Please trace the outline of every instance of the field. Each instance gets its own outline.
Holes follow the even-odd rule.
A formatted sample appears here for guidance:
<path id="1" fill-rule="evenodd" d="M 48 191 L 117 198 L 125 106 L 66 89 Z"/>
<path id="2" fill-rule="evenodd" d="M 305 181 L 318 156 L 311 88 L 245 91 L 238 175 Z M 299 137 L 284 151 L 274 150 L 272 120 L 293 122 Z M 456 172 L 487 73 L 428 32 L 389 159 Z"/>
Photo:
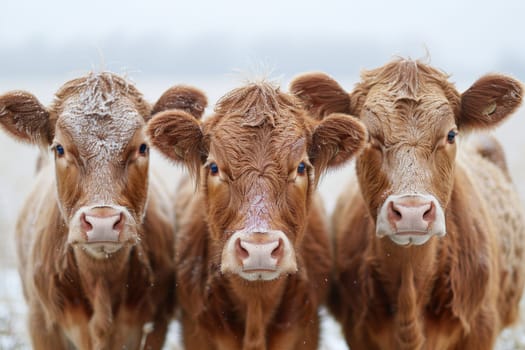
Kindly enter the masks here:
<path id="1" fill-rule="evenodd" d="M 29 146 L 15 142 L 2 132 L 0 136 L 0 279 L 0 349 L 30 349 L 25 328 L 25 319 L 26 309 L 16 268 L 16 259 L 14 245 L 14 226 L 18 211 L 31 186 L 37 150 Z M 522 108 L 506 123 L 499 128 L 495 132 L 507 152 L 509 166 L 522 200 L 525 199 L 525 138 L 522 134 L 525 130 L 525 108 Z M 12 89 L 26 89 L 32 92 L 46 105 L 51 101 L 53 93 L 65 79 L 56 78 L 43 81 L 3 81 L 0 85 L 0 94 Z M 335 200 L 345 179 L 352 170 L 352 164 L 325 175 L 319 188 L 330 213 L 333 209 Z M 185 82 L 199 87 L 206 91 L 211 101 L 215 101 L 222 94 L 235 86 L 238 79 L 229 77 L 211 81 L 199 80 L 186 80 Z M 525 349 L 525 321 L 521 321 L 517 326 L 502 333 L 496 349 Z M 322 349 L 333 350 L 346 348 L 341 336 L 339 326 L 327 315 L 323 324 L 323 334 Z M 137 87 L 142 90 L 148 100 L 153 101 L 174 82 L 181 82 L 180 78 L 170 81 L 150 79 L 137 80 Z M 174 187 L 182 171 L 171 166 L 158 155 L 154 155 L 152 161 L 157 162 L 165 169 L 165 173 Z M 178 328 L 174 322 L 170 334 L 167 349 L 178 349 Z M 345 79 L 349 82 L 342 85 L 350 90 L 355 79 Z M 525 317 L 525 305 L 522 312 Z M 461 88 L 467 87 L 457 84 Z"/>

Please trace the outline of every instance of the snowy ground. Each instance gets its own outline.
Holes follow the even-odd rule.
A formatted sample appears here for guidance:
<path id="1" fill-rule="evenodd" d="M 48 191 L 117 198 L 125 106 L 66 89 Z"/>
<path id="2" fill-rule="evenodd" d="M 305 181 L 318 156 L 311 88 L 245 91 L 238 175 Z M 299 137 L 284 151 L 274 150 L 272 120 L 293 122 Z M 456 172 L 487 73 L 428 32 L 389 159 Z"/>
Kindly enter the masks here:
<path id="1" fill-rule="evenodd" d="M 0 296 L 0 350 L 21 349 L 30 349 L 25 328 L 26 309 L 16 268 L 16 260 L 14 246 L 14 225 L 19 208 L 30 187 L 37 152 L 32 147 L 14 142 L 4 133 L 0 131 L 0 243 Z M 510 169 L 521 197 L 525 199 L 525 139 L 523 135 L 525 128 L 525 108 L 522 108 L 513 118 L 497 130 L 496 134 L 506 148 Z M 236 78 L 226 77 L 224 79 L 213 81 L 183 80 L 175 78 L 170 81 L 142 80 L 137 79 L 137 85 L 144 93 L 148 100 L 153 101 L 174 82 L 182 82 L 200 87 L 207 92 L 211 102 L 215 101 L 222 94 L 236 85 Z M 53 92 L 69 77 L 43 81 L 1 81 L 0 86 L 0 94 L 12 89 L 27 89 L 36 95 L 46 105 L 50 102 Z M 333 210 L 335 199 L 350 170 L 349 166 L 325 175 L 320 188 L 329 212 Z M 321 350 L 346 349 L 338 324 L 323 312 L 326 316 L 323 325 Z M 513 328 L 504 331 L 498 342 L 497 350 L 525 349 L 525 321 L 521 321 Z M 167 349 L 180 349 L 178 342 L 178 325 L 173 323 L 168 340 Z M 181 174 L 157 156 L 152 161 L 160 162 L 170 176 L 177 177 Z M 342 85 L 350 89 L 355 79 L 348 79 L 349 83 Z M 522 303 L 522 313 L 525 317 L 525 303 Z"/>

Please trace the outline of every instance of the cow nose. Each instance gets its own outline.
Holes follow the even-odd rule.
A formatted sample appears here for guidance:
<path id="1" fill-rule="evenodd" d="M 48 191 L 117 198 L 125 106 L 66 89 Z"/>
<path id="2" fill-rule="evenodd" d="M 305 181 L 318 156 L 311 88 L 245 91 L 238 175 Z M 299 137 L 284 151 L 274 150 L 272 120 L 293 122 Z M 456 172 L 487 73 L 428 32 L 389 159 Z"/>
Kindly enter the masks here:
<path id="1" fill-rule="evenodd" d="M 122 211 L 109 207 L 94 207 L 87 210 L 80 215 L 80 228 L 87 238 L 87 243 L 102 242 L 118 242 L 125 223 L 125 217 Z"/>
<path id="2" fill-rule="evenodd" d="M 404 196 L 391 201 L 387 207 L 387 216 L 390 223 L 398 233 L 409 232 L 428 232 L 436 218 L 436 209 L 433 201 L 417 196 Z"/>
<path id="3" fill-rule="evenodd" d="M 284 244 L 281 238 L 268 241 L 254 241 L 238 238 L 235 245 L 236 249 L 235 250 L 237 257 L 242 263 L 243 269 L 245 271 L 260 271 L 258 270 L 272 271 L 276 270 L 279 263 L 283 257 L 284 253 Z"/>

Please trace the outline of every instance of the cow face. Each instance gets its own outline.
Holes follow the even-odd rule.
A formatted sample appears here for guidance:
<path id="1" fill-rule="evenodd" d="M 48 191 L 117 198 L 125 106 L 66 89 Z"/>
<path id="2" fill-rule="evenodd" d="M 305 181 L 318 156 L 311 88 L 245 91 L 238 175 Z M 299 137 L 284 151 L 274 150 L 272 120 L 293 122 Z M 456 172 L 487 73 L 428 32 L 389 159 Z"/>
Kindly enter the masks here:
<path id="1" fill-rule="evenodd" d="M 522 89 L 516 80 L 498 75 L 484 76 L 461 96 L 442 72 L 421 63 L 408 60 L 398 60 L 378 69 L 362 73 L 362 80 L 351 94 L 344 96 L 344 90 L 334 81 L 323 75 L 310 75 L 298 78 L 291 86 L 317 110 L 330 109 L 355 114 L 367 126 L 369 142 L 355 164 L 362 194 L 376 223 L 376 233 L 378 237 L 387 237 L 398 245 L 425 244 L 433 235 L 442 236 L 446 234 L 445 211 L 451 195 L 455 172 L 455 161 L 458 140 L 462 134 L 472 129 L 488 128 L 497 124 L 515 110 L 521 101 Z M 312 89 L 317 83 L 326 87 L 323 95 L 315 94 Z"/>
<path id="2" fill-rule="evenodd" d="M 154 145 L 169 157 L 179 162 L 184 162 L 200 181 L 200 189 L 206 200 L 206 213 L 210 237 L 217 250 L 216 255 L 222 272 L 237 275 L 247 280 L 273 280 L 284 274 L 295 273 L 298 268 L 297 252 L 305 233 L 305 225 L 312 193 L 315 189 L 319 176 L 326 168 L 346 161 L 361 145 L 364 140 L 364 131 L 359 122 L 350 117 L 334 114 L 321 121 L 317 121 L 307 116 L 296 99 L 268 83 L 259 83 L 233 90 L 218 102 L 213 116 L 202 122 L 186 114 L 178 112 L 166 112 L 156 115 L 149 124 L 148 131 Z"/>
<path id="3" fill-rule="evenodd" d="M 57 204 L 68 229 L 67 242 L 95 258 L 102 258 L 118 252 L 124 252 L 140 238 L 137 228 L 144 218 L 148 189 L 149 148 L 143 128 L 150 115 L 150 107 L 133 85 L 112 73 L 98 73 L 70 81 L 59 90 L 50 109 L 44 108 L 33 95 L 23 92 L 8 93 L 0 98 L 1 121 L 6 130 L 18 139 L 51 148 L 53 152 L 56 178 Z"/>

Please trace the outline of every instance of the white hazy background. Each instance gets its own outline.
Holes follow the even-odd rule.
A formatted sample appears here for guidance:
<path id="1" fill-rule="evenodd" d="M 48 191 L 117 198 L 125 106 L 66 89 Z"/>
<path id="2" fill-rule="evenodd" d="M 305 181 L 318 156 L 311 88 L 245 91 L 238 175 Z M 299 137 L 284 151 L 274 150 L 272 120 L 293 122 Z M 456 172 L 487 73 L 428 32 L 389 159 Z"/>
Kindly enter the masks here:
<path id="1" fill-rule="evenodd" d="M 93 70 L 107 70 L 127 75 L 152 103 L 170 86 L 182 83 L 197 86 L 208 94 L 211 108 L 220 96 L 242 83 L 242 78 L 263 72 L 280 81 L 284 90 L 295 75 L 308 71 L 324 71 L 336 78 L 348 90 L 352 90 L 361 70 L 375 68 L 398 56 L 427 59 L 433 65 L 448 73 L 462 92 L 484 73 L 501 72 L 525 81 L 525 2 L 520 0 L 500 1 L 458 0 L 423 1 L 409 0 L 387 1 L 298 1 L 271 0 L 257 1 L 228 0 L 224 1 L 98 0 L 83 1 L 71 0 L 3 0 L 0 6 L 0 94 L 17 89 L 31 91 L 47 106 L 55 93 L 64 82 Z M 0 349 L 29 349 L 25 325 L 26 310 L 17 274 L 14 247 L 14 224 L 23 199 L 30 189 L 37 152 L 33 147 L 16 142 L 0 131 Z M 507 151 L 509 165 L 521 197 L 525 199 L 525 112 L 523 108 L 495 132 Z M 325 175 L 320 189 L 330 211 L 352 166 Z M 521 321 L 515 328 L 505 331 L 498 343 L 497 349 L 525 349 L 525 322 Z M 345 349 L 338 326 L 329 317 L 324 324 L 322 349 Z M 162 164 L 174 186 L 181 173 L 156 155 L 153 160 Z M 166 349 L 178 349 L 177 328 L 173 328 Z"/>

